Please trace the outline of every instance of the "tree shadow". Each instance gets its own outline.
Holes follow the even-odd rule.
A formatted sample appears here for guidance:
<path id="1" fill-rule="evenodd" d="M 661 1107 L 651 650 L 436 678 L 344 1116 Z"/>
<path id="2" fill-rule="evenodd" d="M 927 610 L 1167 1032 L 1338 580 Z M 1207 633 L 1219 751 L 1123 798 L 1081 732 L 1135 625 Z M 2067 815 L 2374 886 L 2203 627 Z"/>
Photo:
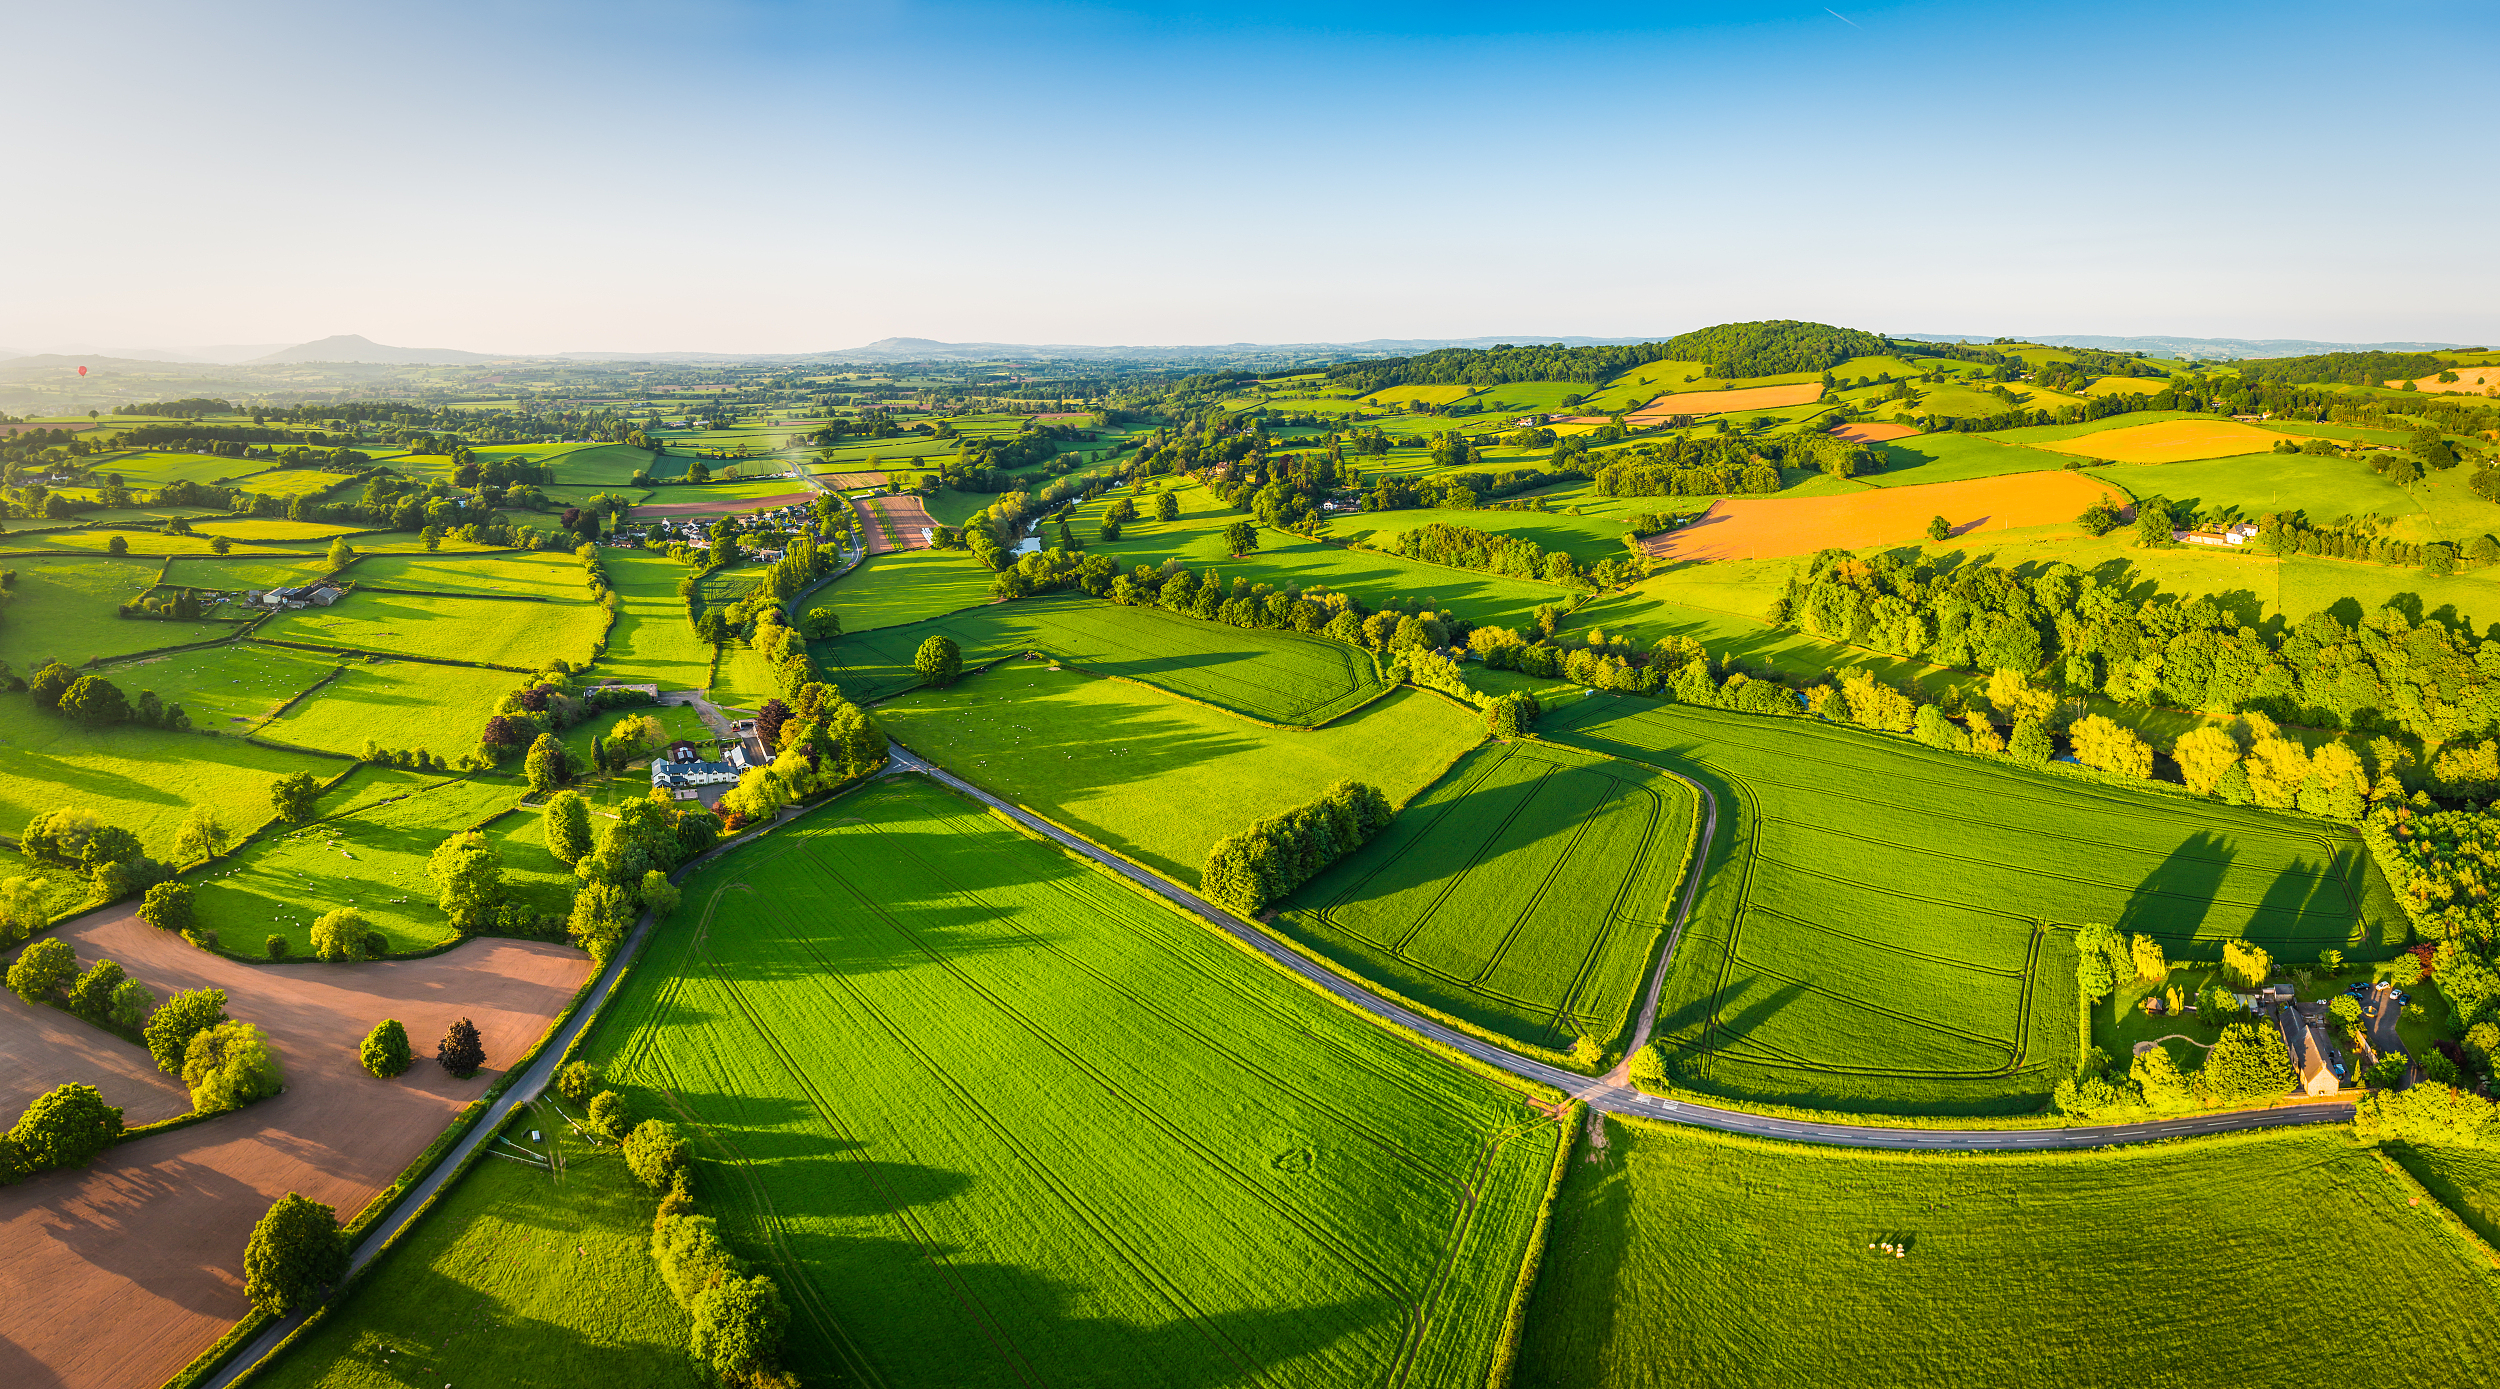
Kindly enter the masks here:
<path id="1" fill-rule="evenodd" d="M 2213 900 L 2234 855 L 2221 835 L 2199 830 L 2177 846 L 2135 887 L 2114 926 L 2122 932 L 2147 935 L 2163 942 L 2166 951 L 2176 955 L 2197 944 L 2199 932 L 2210 915 Z"/>

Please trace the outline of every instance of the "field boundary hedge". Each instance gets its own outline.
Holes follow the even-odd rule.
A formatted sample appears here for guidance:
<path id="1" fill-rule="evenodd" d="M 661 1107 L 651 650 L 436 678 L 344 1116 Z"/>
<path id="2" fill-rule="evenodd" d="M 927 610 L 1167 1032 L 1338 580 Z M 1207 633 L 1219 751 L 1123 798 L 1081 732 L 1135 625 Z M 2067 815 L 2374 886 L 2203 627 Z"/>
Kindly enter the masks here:
<path id="1" fill-rule="evenodd" d="M 331 671 L 295 695 L 245 732 L 246 741 L 259 741 L 258 736 L 260 730 L 284 715 L 306 699 L 343 675 L 349 668 L 348 663 L 342 662 L 333 667 Z M 268 746 L 290 746 L 269 742 Z"/>
<path id="2" fill-rule="evenodd" d="M 1574 1099 L 1565 1111 L 1548 1181 L 1536 1212 L 1507 1313 L 1495 1344 L 1494 1362 L 1487 1380 L 1487 1389 L 1508 1389 L 1514 1374 L 1519 1346 L 1524 1333 L 1528 1307 L 1550 1239 L 1551 1216 L 1572 1157 L 1577 1153 L 1583 1123 L 1589 1118 L 1586 1103 Z"/>
<path id="3" fill-rule="evenodd" d="M 2403 1149 L 2404 1145 L 2374 1144 L 2369 1146 L 2382 1169 L 2413 1198 L 2414 1208 L 2423 1209 L 2455 1239 L 2466 1246 L 2488 1271 L 2500 1273 L 2500 1252 L 2457 1211 L 2430 1189 L 2391 1148 Z"/>
<path id="4" fill-rule="evenodd" d="M 550 595 L 538 594 L 511 594 L 456 592 L 385 587 L 360 582 L 355 590 L 360 593 L 382 593 L 409 596 L 422 596 L 495 601 L 530 602 L 582 601 L 586 600 L 558 599 Z"/>
<path id="5" fill-rule="evenodd" d="M 329 654 L 355 656 L 369 661 L 379 659 L 402 660 L 439 665 L 496 670 L 525 675 L 538 674 L 534 670 L 487 662 L 393 652 L 373 652 L 355 648 L 254 637 L 246 638 L 258 644 Z"/>

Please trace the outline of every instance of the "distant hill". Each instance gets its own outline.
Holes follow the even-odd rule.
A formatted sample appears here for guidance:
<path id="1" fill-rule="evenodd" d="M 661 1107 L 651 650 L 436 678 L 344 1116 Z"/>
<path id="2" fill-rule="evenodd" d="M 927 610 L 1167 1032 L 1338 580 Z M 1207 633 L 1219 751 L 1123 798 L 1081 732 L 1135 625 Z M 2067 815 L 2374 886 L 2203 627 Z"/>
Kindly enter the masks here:
<path id="1" fill-rule="evenodd" d="M 1601 338 L 1528 334 L 1458 339 L 1378 339 L 1349 342 L 1254 343 L 1194 345 L 1106 345 L 952 342 L 913 337 L 890 337 L 856 348 L 785 354 L 737 354 L 681 351 L 573 351 L 553 355 L 569 360 L 668 362 L 672 363 L 841 361 L 867 363 L 935 362 L 963 363 L 1048 360 L 1099 363 L 1151 363 L 1187 365 L 1321 357 L 1406 355 L 1446 348 L 1560 343 L 1567 347 L 1628 344 L 1656 340 L 1652 337 Z"/>
<path id="2" fill-rule="evenodd" d="M 290 347 L 247 360 L 244 365 L 265 365 L 344 362 L 390 365 L 461 365 L 511 360 L 510 356 L 436 348 L 404 348 L 377 344 L 359 335 L 342 334 Z"/>
<path id="3" fill-rule="evenodd" d="M 2260 340 L 2158 336 L 2036 335 L 2021 336 L 2018 340 L 2045 346 L 2076 347 L 2123 353 L 2141 352 L 2158 357 L 2221 359 L 2306 356 L 2338 352 L 2416 352 L 2458 348 L 2461 344 L 2424 342 L 2341 343 L 2307 340 Z M 1986 345 L 1999 334 L 1901 333 L 1892 337 L 1934 342 L 1967 342 Z"/>

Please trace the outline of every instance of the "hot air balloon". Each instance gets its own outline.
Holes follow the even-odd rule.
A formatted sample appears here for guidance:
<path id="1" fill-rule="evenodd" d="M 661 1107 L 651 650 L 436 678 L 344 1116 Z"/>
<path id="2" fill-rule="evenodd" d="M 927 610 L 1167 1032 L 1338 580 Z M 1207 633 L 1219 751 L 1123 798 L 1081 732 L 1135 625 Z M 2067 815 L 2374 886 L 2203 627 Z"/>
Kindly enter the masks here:
<path id="1" fill-rule="evenodd" d="M 84 378 L 88 373 L 88 368 L 81 364 L 77 369 L 78 375 Z"/>

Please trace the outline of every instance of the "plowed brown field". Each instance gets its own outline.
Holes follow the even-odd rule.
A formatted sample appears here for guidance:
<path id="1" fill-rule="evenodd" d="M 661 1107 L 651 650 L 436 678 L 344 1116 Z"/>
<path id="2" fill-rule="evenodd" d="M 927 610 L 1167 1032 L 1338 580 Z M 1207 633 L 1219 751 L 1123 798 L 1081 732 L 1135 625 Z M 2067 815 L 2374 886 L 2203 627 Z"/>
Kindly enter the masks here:
<path id="1" fill-rule="evenodd" d="M 2116 489 L 2078 474 L 2059 471 L 2021 474 L 1910 487 L 1874 488 L 1842 495 L 1808 498 L 1725 499 L 1715 503 L 1691 524 L 1644 543 L 1647 552 L 1675 561 L 1740 559 L 1805 554 L 1828 547 L 1853 549 L 1919 541 L 1932 517 L 1945 516 L 1957 535 L 2074 520 L 2097 498 L 2122 505 L 2127 499 Z"/>
<path id="2" fill-rule="evenodd" d="M 153 1389 L 207 1347 L 249 1309 L 242 1291 L 242 1261 L 251 1226 L 289 1190 L 331 1205 L 347 1220 L 383 1189 L 544 1030 L 589 973 L 586 956 L 551 944 L 486 938 L 425 960 L 257 967 L 205 954 L 119 910 L 108 909 L 59 929 L 83 962 L 112 957 L 162 996 L 178 988 L 226 988 L 230 1015 L 260 1025 L 276 1040 L 288 1072 L 285 1092 L 235 1113 L 110 1149 L 87 1169 L 46 1173 L 0 1193 L 0 1385 L 33 1389 Z M 356 1061 L 356 1043 L 383 1017 L 399 1017 L 419 1049 L 419 1063 L 396 1081 L 375 1080 Z M 466 1081 L 451 1079 L 430 1058 L 449 1021 L 464 1014 L 476 1023 L 492 1066 Z"/>
<path id="3" fill-rule="evenodd" d="M 859 511 L 870 555 L 927 547 L 923 532 L 936 524 L 917 496 L 889 496 L 854 500 Z M 893 532 L 890 538 L 887 533 L 889 525 Z"/>
<path id="4" fill-rule="evenodd" d="M 62 1083 L 94 1085 L 108 1103 L 124 1108 L 124 1124 L 134 1127 L 189 1113 L 189 1096 L 179 1082 L 160 1073 L 148 1051 L 52 1008 L 28 1004 L 11 994 L 0 992 L 0 1123 L 12 1122 L 34 1098 Z"/>
<path id="5" fill-rule="evenodd" d="M 885 472 L 850 472 L 819 475 L 824 483 L 838 490 L 847 490 L 886 486 L 891 476 Z"/>
<path id="6" fill-rule="evenodd" d="M 1819 381 L 1718 391 L 1686 392 L 1659 396 L 1627 417 L 1628 422 L 1647 424 L 1675 415 L 1705 415 L 1784 407 L 1814 402 L 1821 397 L 1823 389 Z"/>
<path id="7" fill-rule="evenodd" d="M 1922 432 L 1913 426 L 1894 422 L 1861 421 L 1848 424 L 1828 431 L 1834 437 L 1853 442 L 1872 443 L 1913 437 Z"/>

